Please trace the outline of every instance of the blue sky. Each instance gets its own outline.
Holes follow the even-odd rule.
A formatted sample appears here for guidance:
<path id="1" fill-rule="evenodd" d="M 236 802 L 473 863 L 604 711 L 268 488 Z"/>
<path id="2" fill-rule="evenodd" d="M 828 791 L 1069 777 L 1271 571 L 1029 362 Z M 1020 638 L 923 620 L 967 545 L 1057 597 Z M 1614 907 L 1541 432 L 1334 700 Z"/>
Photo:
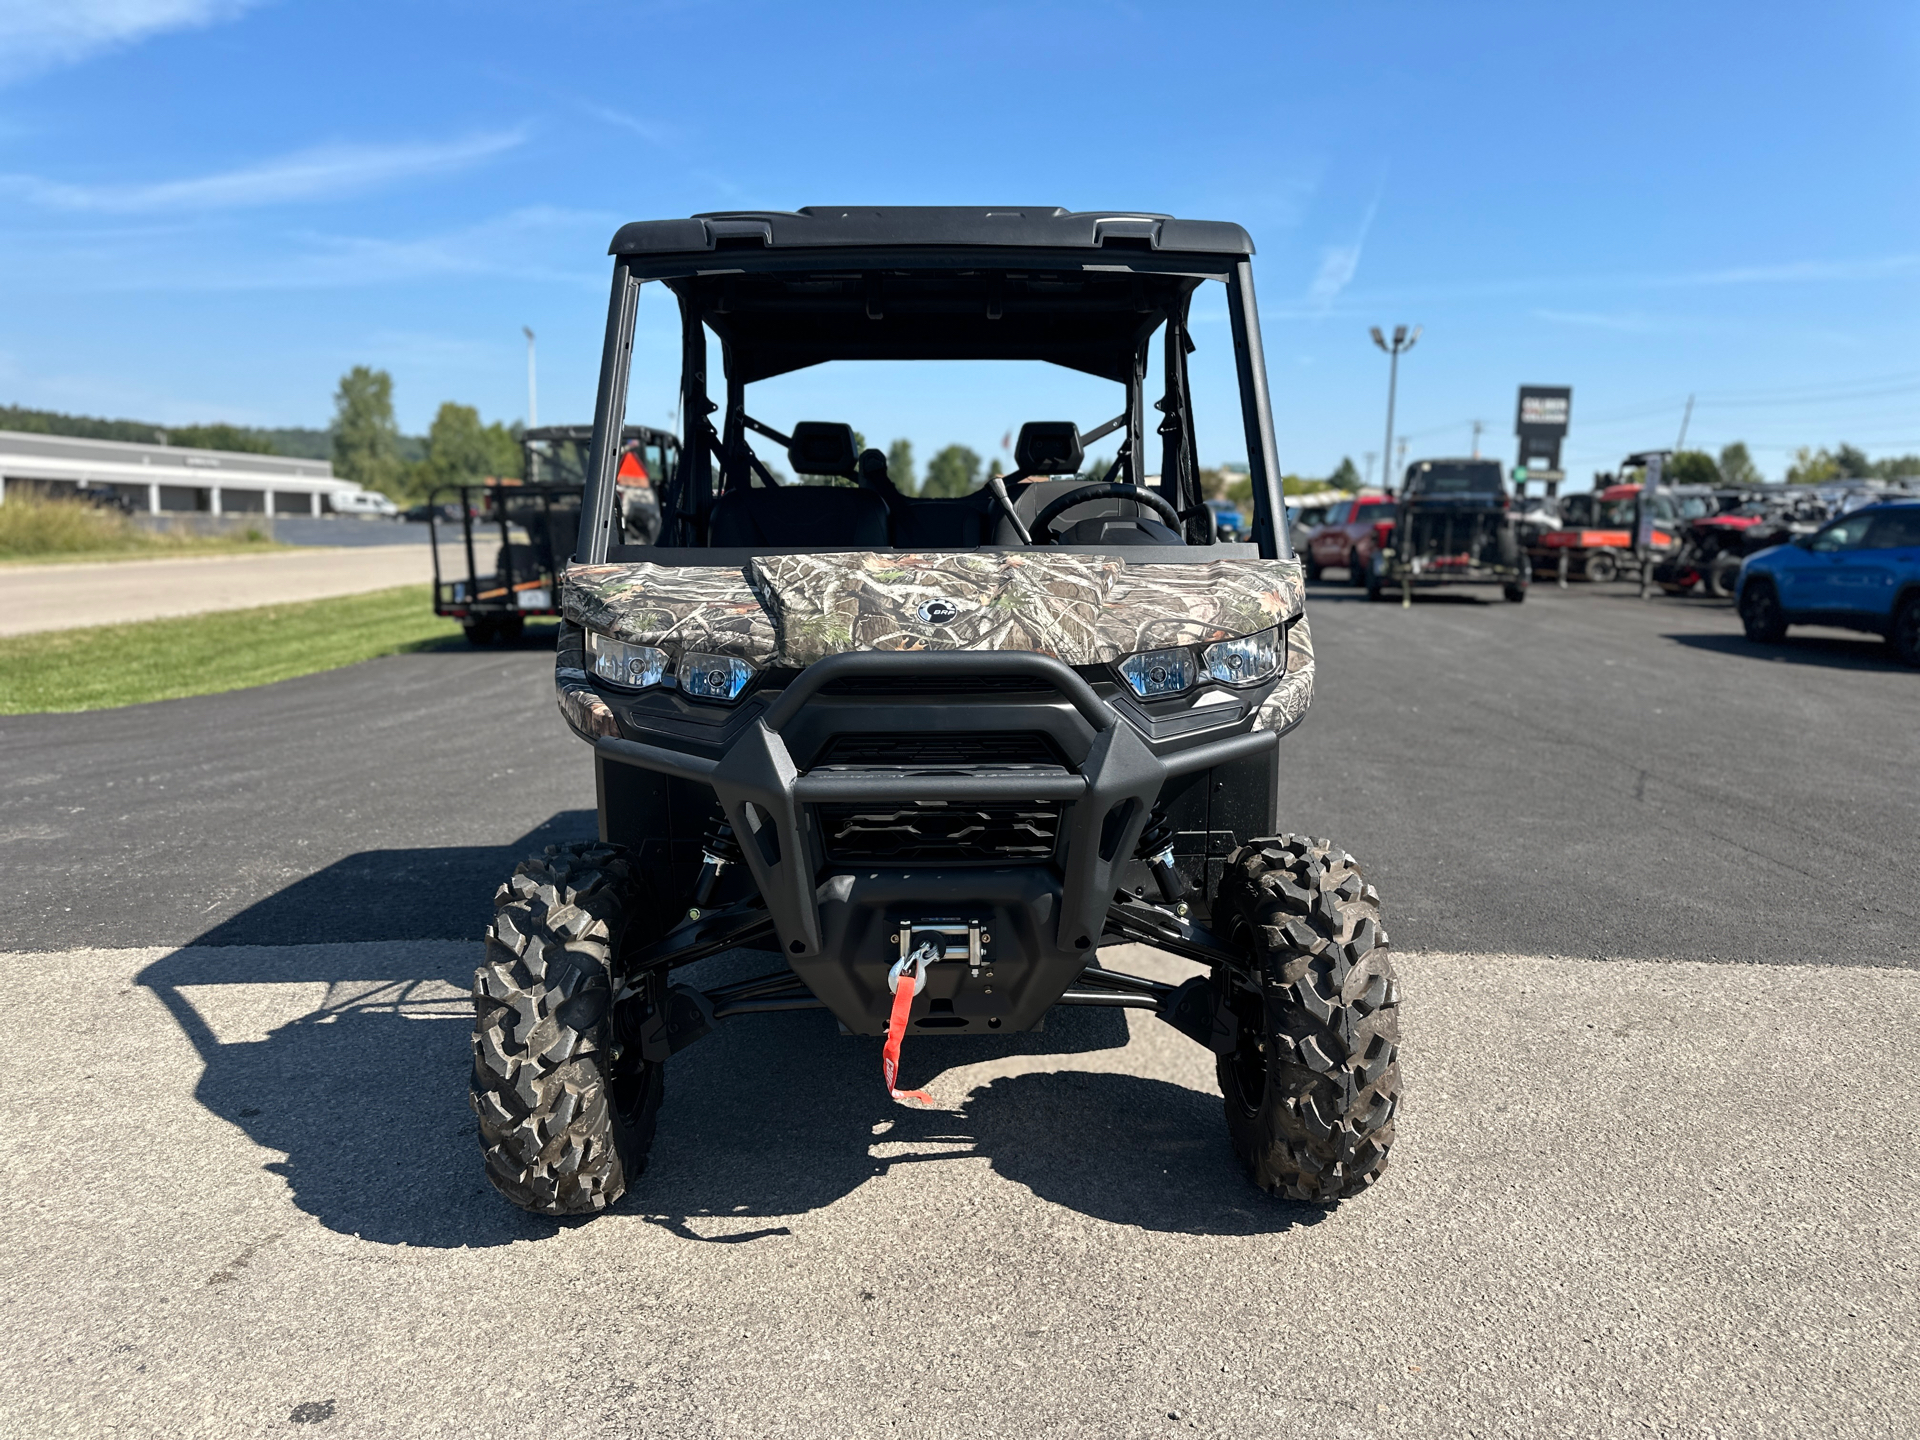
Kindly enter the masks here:
<path id="1" fill-rule="evenodd" d="M 1402 368 L 1400 426 L 1413 455 L 1465 454 L 1477 417 L 1490 453 L 1509 457 L 1516 385 L 1570 382 L 1576 391 L 1566 468 L 1579 481 L 1633 449 L 1673 444 L 1688 393 L 1698 395 L 1689 444 L 1746 439 L 1774 477 L 1794 446 L 1850 440 L 1874 453 L 1920 449 L 1920 6 L 1906 5 L 1359 5 L 548 3 L 244 0 L 0 0 L 0 402 L 156 420 L 325 425 L 337 376 L 355 362 L 391 370 L 403 426 L 419 431 L 447 398 L 509 420 L 526 412 L 523 323 L 540 333 L 541 420 L 589 419 L 613 229 L 627 219 L 821 203 L 1063 204 L 1239 220 L 1252 232 L 1282 461 L 1309 475 L 1381 447 L 1386 363 L 1365 337 L 1370 324 L 1426 327 Z M 884 417 L 837 416 L 928 451 L 952 440 L 993 448 L 1020 408 L 932 377 L 891 387 Z M 1240 458 L 1245 447 L 1221 430 L 1203 438 L 1203 461 Z"/>

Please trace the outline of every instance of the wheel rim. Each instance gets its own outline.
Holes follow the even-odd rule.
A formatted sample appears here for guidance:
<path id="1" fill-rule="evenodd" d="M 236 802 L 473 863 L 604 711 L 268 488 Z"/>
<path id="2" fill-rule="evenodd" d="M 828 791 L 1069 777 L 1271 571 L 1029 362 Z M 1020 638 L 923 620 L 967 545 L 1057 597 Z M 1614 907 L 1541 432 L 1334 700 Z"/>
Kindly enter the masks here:
<path id="1" fill-rule="evenodd" d="M 1743 598 L 1741 606 L 1743 617 L 1752 629 L 1765 632 L 1774 628 L 1777 605 L 1775 596 L 1769 586 L 1757 584 L 1749 586 Z"/>

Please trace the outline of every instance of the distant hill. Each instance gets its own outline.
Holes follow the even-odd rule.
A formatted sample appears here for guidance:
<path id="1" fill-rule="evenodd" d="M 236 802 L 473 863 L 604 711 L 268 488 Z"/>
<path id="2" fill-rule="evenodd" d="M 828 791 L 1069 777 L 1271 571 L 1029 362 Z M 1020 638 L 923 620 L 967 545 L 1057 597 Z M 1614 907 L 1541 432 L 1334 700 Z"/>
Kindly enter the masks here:
<path id="1" fill-rule="evenodd" d="M 332 436 L 329 430 L 306 428 L 252 428 L 220 423 L 180 426 L 162 426 L 142 421 L 87 417 L 13 406 L 0 406 L 0 430 L 152 444 L 157 443 L 234 452 L 271 454 L 329 462 L 332 457 Z M 424 437 L 400 436 L 401 457 L 414 462 L 425 457 Z"/>

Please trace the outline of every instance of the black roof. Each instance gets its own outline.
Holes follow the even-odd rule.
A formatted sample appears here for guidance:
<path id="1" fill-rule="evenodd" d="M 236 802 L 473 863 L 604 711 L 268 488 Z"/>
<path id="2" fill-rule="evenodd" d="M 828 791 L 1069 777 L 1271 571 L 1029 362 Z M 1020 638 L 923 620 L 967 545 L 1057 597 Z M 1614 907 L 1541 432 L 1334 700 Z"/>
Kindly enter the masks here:
<path id="1" fill-rule="evenodd" d="M 609 254 L 653 257 L 739 247 L 781 249 L 852 247 L 869 249 L 899 246 L 1000 247 L 1027 249 L 1124 249 L 1249 256 L 1255 251 L 1247 232 L 1235 223 L 1178 219 L 1167 215 L 1133 211 L 1070 212 L 1058 207 L 853 207 L 811 206 L 795 211 L 707 212 L 688 218 L 627 223 L 614 235 Z"/>
<path id="2" fill-rule="evenodd" d="M 570 424 L 538 427 L 522 431 L 521 439 L 527 442 L 554 441 L 590 442 L 595 428 L 590 424 Z M 623 439 L 650 442 L 672 441 L 677 444 L 677 437 L 670 432 L 634 424 L 628 424 L 623 427 Z"/>

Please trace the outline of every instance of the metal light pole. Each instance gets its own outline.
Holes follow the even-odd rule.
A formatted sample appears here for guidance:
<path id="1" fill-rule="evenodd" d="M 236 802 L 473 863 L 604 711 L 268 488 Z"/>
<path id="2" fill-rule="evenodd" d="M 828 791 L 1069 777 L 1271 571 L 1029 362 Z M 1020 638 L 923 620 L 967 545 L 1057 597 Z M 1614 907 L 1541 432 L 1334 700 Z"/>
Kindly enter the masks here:
<path id="1" fill-rule="evenodd" d="M 1371 336 L 1375 344 L 1390 355 L 1390 376 L 1385 445 L 1382 453 L 1383 471 L 1392 460 L 1394 437 L 1394 415 L 1397 386 L 1397 365 L 1399 356 L 1412 348 L 1417 341 L 1423 327 L 1415 327 L 1410 335 L 1405 325 L 1398 325 L 1394 329 L 1390 343 L 1379 327 L 1372 327 Z M 1383 473 L 1383 488 L 1392 494 L 1396 488 L 1386 481 L 1390 478 Z"/>
<path id="2" fill-rule="evenodd" d="M 522 326 L 527 344 L 528 429 L 536 428 L 538 424 L 537 413 L 535 334 L 530 327 Z"/>

